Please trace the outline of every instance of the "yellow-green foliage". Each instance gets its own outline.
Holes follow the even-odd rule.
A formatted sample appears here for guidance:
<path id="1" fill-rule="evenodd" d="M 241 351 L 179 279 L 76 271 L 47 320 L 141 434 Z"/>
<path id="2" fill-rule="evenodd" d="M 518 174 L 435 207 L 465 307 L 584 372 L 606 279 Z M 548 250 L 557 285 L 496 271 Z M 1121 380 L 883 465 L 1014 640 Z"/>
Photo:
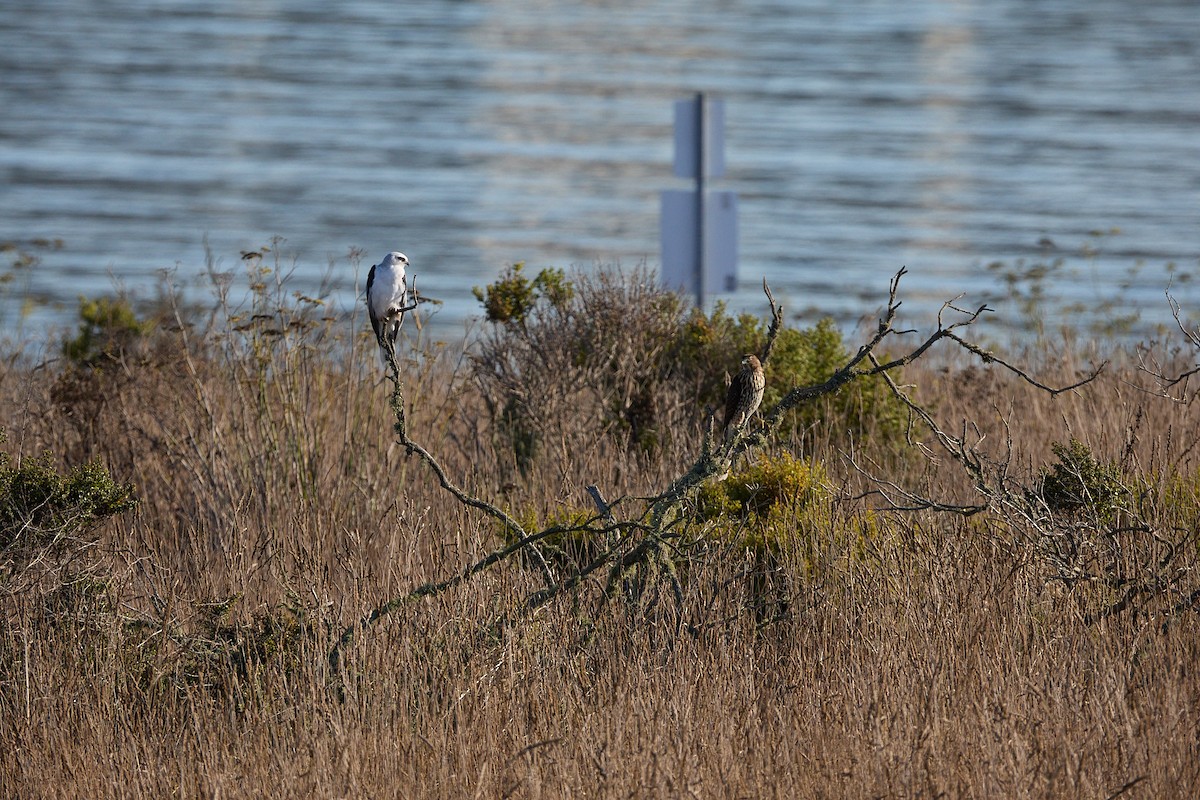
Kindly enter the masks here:
<path id="1" fill-rule="evenodd" d="M 595 510 L 564 508 L 541 519 L 535 510 L 528 508 L 518 512 L 508 512 L 529 532 L 538 532 L 554 528 L 559 529 L 539 540 L 538 547 L 546 559 L 568 569 L 585 564 L 601 554 L 604 544 L 594 528 L 604 523 L 598 522 Z M 505 542 L 510 545 L 518 540 L 511 529 L 505 527 L 503 536 Z"/>
<path id="2" fill-rule="evenodd" d="M 751 549 L 777 551 L 803 540 L 807 540 L 830 525 L 832 496 L 827 486 L 827 477 L 824 467 L 818 462 L 803 461 L 785 452 L 776 456 L 763 458 L 719 482 L 704 485 L 698 497 L 698 510 L 702 519 L 722 523 L 716 530 L 719 537 L 734 537 Z"/>
<path id="3" fill-rule="evenodd" d="M 726 312 L 727 304 L 717 301 L 711 315 L 694 308 L 684 321 L 677 348 L 678 356 L 683 362 L 700 363 L 716 355 L 718 350 L 725 350 L 727 357 L 746 352 L 757 352 L 765 340 L 766 328 L 758 318 L 749 314 L 742 314 L 735 318 Z"/>
<path id="4" fill-rule="evenodd" d="M 62 474 L 55 468 L 53 455 L 46 453 L 37 458 L 26 459 L 14 467 L 7 453 L 0 452 L 0 549 L 11 555 L 16 547 L 47 547 L 77 542 L 102 519 L 132 508 L 135 503 L 132 486 L 117 483 L 99 463 L 91 462 L 79 465 Z"/>
<path id="5" fill-rule="evenodd" d="M 79 364 L 94 363 L 105 357 L 116 357 L 132 343 L 150 333 L 154 326 L 154 322 L 139 319 L 128 300 L 121 298 L 104 297 L 91 299 L 81 297 L 79 311 L 80 323 L 78 336 L 63 343 L 63 354 L 69 361 Z"/>
<path id="6" fill-rule="evenodd" d="M 1067 444 L 1056 442 L 1050 446 L 1058 461 L 1041 473 L 1040 490 L 1041 498 L 1053 512 L 1068 514 L 1087 514 L 1106 522 L 1110 521 L 1131 496 L 1119 466 L 1114 462 L 1100 462 L 1086 445 L 1072 437 Z"/>
<path id="7" fill-rule="evenodd" d="M 783 327 L 777 336 L 770 360 L 765 368 L 766 384 L 761 408 L 768 410 L 794 388 L 817 385 L 829 379 L 849 358 L 841 333 L 832 319 L 826 317 L 810 328 Z M 795 408 L 783 427 L 785 431 L 801 430 L 819 421 L 834 426 L 839 430 L 873 434 L 885 441 L 902 442 L 907 417 L 900 404 L 892 398 L 881 379 L 859 379 L 835 395 Z M 711 372 L 714 365 L 726 364 L 730 370 L 735 370 L 742 353 L 761 353 L 766 344 L 769 329 L 762 319 L 748 314 L 731 317 L 722 303 L 717 303 L 710 316 L 694 310 L 683 324 L 676 355 L 684 368 Z M 718 408 L 723 401 L 724 384 L 711 381 L 703 402 Z"/>
<path id="8" fill-rule="evenodd" d="M 571 282 L 567 280 L 563 270 L 555 268 L 542 269 L 532 280 L 523 274 L 524 262 L 517 262 L 506 269 L 499 279 L 485 287 L 473 287 L 472 293 L 484 305 L 487 321 L 523 325 L 540 300 L 544 300 L 553 307 L 561 307 L 573 297 L 574 291 Z"/>
<path id="9" fill-rule="evenodd" d="M 836 503 L 825 468 L 819 461 L 800 460 L 787 452 L 762 458 L 720 481 L 704 485 L 697 499 L 697 517 L 706 525 L 708 539 L 742 548 L 760 568 L 772 569 L 784 561 L 791 561 L 808 577 L 851 564 L 861 565 L 876 562 L 878 546 L 886 533 L 876 515 L 870 511 Z"/>
<path id="10" fill-rule="evenodd" d="M 1165 476 L 1151 476 L 1141 482 L 1139 502 L 1145 507 L 1140 513 L 1147 517 L 1155 513 L 1161 515 L 1163 523 L 1177 530 L 1190 532 L 1194 535 L 1200 531 L 1200 468 L 1186 473 L 1173 472 Z M 1200 538 L 1194 538 L 1194 545 L 1200 549 Z M 1159 497 L 1153 497 L 1155 487 L 1161 493 Z"/>
<path id="11" fill-rule="evenodd" d="M 539 440 L 579 427 L 570 412 L 626 435 L 628 445 L 649 453 L 692 433 L 708 411 L 722 407 L 727 387 L 724 376 L 737 370 L 743 353 L 763 353 L 768 337 L 768 325 L 753 315 L 731 316 L 721 302 L 709 314 L 692 309 L 682 297 L 662 289 L 652 275 L 581 275 L 569 282 L 560 270 L 544 270 L 531 280 L 518 262 L 487 287 L 474 289 L 493 327 L 472 358 L 498 428 L 512 445 L 517 466 L 525 473 L 537 457 Z M 875 440 L 902 445 L 906 413 L 880 379 L 858 379 L 837 393 L 794 407 L 781 423 L 784 435 L 819 425 L 824 433 L 869 435 Z M 850 358 L 840 331 L 828 318 L 807 329 L 780 329 L 765 370 L 767 382 L 762 408 L 764 414 L 791 390 L 825 383 Z"/>

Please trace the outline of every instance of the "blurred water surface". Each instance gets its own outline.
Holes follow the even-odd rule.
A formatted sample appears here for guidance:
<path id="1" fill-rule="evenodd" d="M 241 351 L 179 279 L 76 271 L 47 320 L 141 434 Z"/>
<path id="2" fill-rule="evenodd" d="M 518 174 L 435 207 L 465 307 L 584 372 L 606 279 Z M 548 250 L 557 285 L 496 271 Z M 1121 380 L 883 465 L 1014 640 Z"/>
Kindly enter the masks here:
<path id="1" fill-rule="evenodd" d="M 23 282 L 46 303 L 31 319 L 68 324 L 78 295 L 111 292 L 114 279 L 145 297 L 165 267 L 187 286 L 205 271 L 206 245 L 220 269 L 239 269 L 239 253 L 278 237 L 296 288 L 315 292 L 328 272 L 334 305 L 348 308 L 369 264 L 390 249 L 404 249 L 417 269 L 422 292 L 446 300 L 437 323 L 450 333 L 478 309 L 469 292 L 511 262 L 590 268 L 599 263 L 658 266 L 658 190 L 686 186 L 670 173 L 672 101 L 700 90 L 727 101 L 727 177 L 717 185 L 741 196 L 741 289 L 727 298 L 736 309 L 761 310 L 761 278 L 805 321 L 829 314 L 848 324 L 877 308 L 895 269 L 907 265 L 906 310 L 927 320 L 941 301 L 965 291 L 965 305 L 991 300 L 1011 326 L 1026 324 L 1005 296 L 1003 275 L 1063 258 L 1041 288 L 1052 296 L 1100 306 L 1101 318 L 1139 313 L 1144 324 L 1168 320 L 1165 289 L 1195 309 L 1191 275 L 1200 265 L 1200 7 L 1189 0 L 914 0 L 906 3 L 761 0 L 558 3 L 545 0 L 351 0 L 334 4 L 311 0 L 6 0 L 0 20 L 0 240 L 62 239 Z M 10 302 L 1 322 L 11 332 L 21 319 Z M 353 246 L 366 251 L 357 271 L 347 256 Z"/>

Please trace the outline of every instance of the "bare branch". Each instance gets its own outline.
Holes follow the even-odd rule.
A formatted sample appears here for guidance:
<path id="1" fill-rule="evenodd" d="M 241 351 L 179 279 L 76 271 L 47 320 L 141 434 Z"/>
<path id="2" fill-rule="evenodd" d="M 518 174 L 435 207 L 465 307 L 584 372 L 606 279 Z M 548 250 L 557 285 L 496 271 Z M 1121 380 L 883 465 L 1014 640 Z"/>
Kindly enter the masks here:
<path id="1" fill-rule="evenodd" d="M 1143 363 L 1139 368 L 1156 380 L 1159 385 L 1159 395 L 1178 402 L 1186 402 L 1185 398 L 1172 395 L 1170 391 L 1180 384 L 1185 382 L 1194 375 L 1200 374 L 1200 364 L 1181 372 L 1173 377 L 1168 377 L 1161 368 L 1149 368 Z M 1168 292 L 1167 299 L 1177 326 L 1188 341 L 1195 349 L 1200 350 L 1200 328 L 1193 330 L 1187 327 L 1183 320 L 1179 303 Z"/>
<path id="2" fill-rule="evenodd" d="M 1200 328 L 1192 330 L 1188 328 L 1182 320 L 1180 304 L 1168 293 L 1167 298 L 1172 311 L 1172 315 L 1181 331 L 1194 347 L 1200 350 Z"/>
<path id="3" fill-rule="evenodd" d="M 928 510 L 932 511 L 957 514 L 966 517 L 972 516 L 988 510 L 991 506 L 987 503 L 979 504 L 951 504 L 933 500 L 906 489 L 895 482 L 883 479 L 870 472 L 855 459 L 852 454 L 843 451 L 842 455 L 856 472 L 864 476 L 874 488 L 869 494 L 879 494 L 888 505 L 881 510 L 890 511 L 911 512 Z M 903 502 L 897 501 L 897 497 L 902 498 Z"/>
<path id="4" fill-rule="evenodd" d="M 389 359 L 389 377 L 393 382 L 391 402 L 398 442 L 429 467 L 441 487 L 462 504 L 490 516 L 503 526 L 508 542 L 448 579 L 425 584 L 383 604 L 346 629 L 328 656 L 330 665 L 337 676 L 342 652 L 353 640 L 356 632 L 411 601 L 445 592 L 521 551 L 530 553 L 544 575 L 544 586 L 527 598 L 520 613 L 532 613 L 561 595 L 574 591 L 599 570 L 607 572 L 601 603 L 623 587 L 651 608 L 660 596 L 674 597 L 676 618 L 682 624 L 683 589 L 672 555 L 673 541 L 679 541 L 690 519 L 685 504 L 701 484 L 729 473 L 732 464 L 748 451 L 764 447 L 792 408 L 801 403 L 830 394 L 859 379 L 880 375 L 893 395 L 908 409 L 911 418 L 932 434 L 939 447 L 966 470 L 984 501 L 976 504 L 946 503 L 926 498 L 893 482 L 869 474 L 850 457 L 851 464 L 868 479 L 893 510 L 931 510 L 971 516 L 999 504 L 1012 508 L 1036 525 L 1042 514 L 1007 488 L 1007 462 L 991 462 L 979 450 L 983 437 L 966 426 L 958 437 L 943 430 L 926 410 L 898 386 L 890 373 L 919 359 L 944 340 L 991 364 L 999 365 L 1032 386 L 1053 396 L 1076 389 L 1095 379 L 1104 365 L 1077 383 L 1056 389 L 1038 381 L 1025 371 L 962 337 L 958 332 L 975 323 L 989 308 L 985 305 L 967 311 L 948 301 L 938 313 L 936 330 L 898 356 L 883 361 L 876 355 L 888 338 L 915 332 L 895 328 L 900 280 L 908 271 L 903 267 L 890 279 L 887 305 L 874 332 L 840 368 L 819 385 L 792 388 L 765 416 L 759 430 L 742 430 L 728 442 L 715 438 L 711 416 L 705 428 L 700 455 L 690 468 L 658 494 L 645 498 L 639 518 L 621 522 L 595 486 L 587 487 L 600 514 L 584 524 L 530 532 L 499 507 L 456 486 L 434 455 L 410 437 L 406 427 L 403 390 L 394 356 Z M 550 536 L 570 531 L 594 536 L 605 548 L 582 565 L 559 552 L 560 560 L 571 568 L 559 581 L 538 549 L 538 543 Z M 760 361 L 767 364 L 783 324 L 783 313 L 765 280 L 762 286 L 770 307 L 771 321 Z M 949 311 L 962 316 L 948 322 Z"/>
<path id="5" fill-rule="evenodd" d="M 766 343 L 759 358 L 761 365 L 766 365 L 772 353 L 775 341 L 783 325 L 783 307 L 778 305 L 764 276 L 763 283 L 763 290 L 767 298 L 771 312 L 771 321 L 769 325 Z"/>

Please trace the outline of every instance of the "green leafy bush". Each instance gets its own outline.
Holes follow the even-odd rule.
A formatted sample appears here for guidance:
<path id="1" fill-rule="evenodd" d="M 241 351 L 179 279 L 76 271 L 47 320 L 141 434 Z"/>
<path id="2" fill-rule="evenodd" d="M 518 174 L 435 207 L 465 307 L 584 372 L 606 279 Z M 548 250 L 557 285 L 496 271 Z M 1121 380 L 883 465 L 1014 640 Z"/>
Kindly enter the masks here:
<path id="1" fill-rule="evenodd" d="M 534 545 L 546 562 L 569 572 L 588 564 L 602 553 L 606 544 L 594 529 L 597 523 L 597 515 L 594 510 L 567 507 L 559 509 L 541 519 L 535 510 L 529 508 L 519 511 L 509 511 L 527 531 L 546 531 L 558 528 L 542 538 Z M 504 526 L 497 526 L 505 544 L 511 545 L 517 541 L 513 530 Z M 521 562 L 524 567 L 533 568 L 540 566 L 530 555 L 522 555 Z"/>
<path id="2" fill-rule="evenodd" d="M 879 566 L 875 553 L 886 533 L 873 512 L 837 503 L 823 463 L 800 459 L 786 452 L 765 456 L 721 480 L 703 485 L 696 500 L 696 517 L 706 530 L 706 540 L 741 552 L 747 563 L 746 601 L 760 623 L 788 618 L 797 579 L 835 582 L 847 575 L 846 565 L 853 563 L 858 573 L 867 565 Z"/>
<path id="3" fill-rule="evenodd" d="M 84 463 L 61 474 L 55 467 L 53 458 L 48 452 L 37 458 L 23 460 L 19 466 L 14 466 L 9 454 L 0 452 L 0 548 L 10 566 L 22 564 L 37 553 L 67 549 L 91 542 L 94 529 L 104 519 L 132 508 L 135 504 L 132 485 L 118 483 L 98 462 Z"/>
<path id="4" fill-rule="evenodd" d="M 1111 522 L 1130 496 L 1130 490 L 1125 481 L 1119 466 L 1114 462 L 1101 462 L 1086 445 L 1072 437 L 1067 444 L 1056 442 L 1050 446 L 1057 460 L 1052 466 L 1042 470 L 1039 483 L 1039 496 L 1053 513 L 1069 515 L 1086 514 L 1102 522 Z"/>
<path id="5" fill-rule="evenodd" d="M 562 307 L 574 297 L 574 287 L 560 268 L 544 268 L 531 280 L 524 275 L 524 262 L 517 262 L 506 269 L 498 280 L 484 288 L 473 287 L 472 293 L 484 306 L 487 320 L 494 323 L 523 325 L 540 302 L 554 308 Z"/>
<path id="6" fill-rule="evenodd" d="M 533 281 L 525 277 L 519 264 L 508 268 L 495 283 L 475 291 L 494 327 L 481 341 L 474 357 L 475 374 L 505 447 L 510 447 L 523 473 L 531 464 L 543 439 L 581 434 L 594 440 L 597 431 L 624 439 L 628 446 L 648 451 L 659 449 L 680 434 L 691 440 L 709 412 L 723 406 L 727 373 L 736 370 L 743 353 L 762 353 L 769 335 L 766 323 L 752 315 L 731 316 L 720 302 L 710 315 L 690 308 L 686 299 L 660 288 L 652 273 L 602 271 L 568 280 L 560 270 L 543 270 Z M 837 394 L 799 408 L 784 422 L 785 433 L 820 423 L 836 433 L 869 434 L 902 443 L 906 416 L 880 379 L 856 381 Z M 781 329 L 766 370 L 767 384 L 762 408 L 766 412 L 791 389 L 822 383 L 850 358 L 834 322 L 823 320 L 810 329 Z"/>
<path id="7" fill-rule="evenodd" d="M 63 354 L 71 363 L 95 365 L 102 361 L 120 358 L 135 344 L 144 339 L 155 327 L 154 321 L 140 319 L 127 299 L 120 297 L 105 297 L 90 299 L 81 297 L 79 308 L 80 322 L 78 336 L 63 343 Z"/>
<path id="8" fill-rule="evenodd" d="M 765 367 L 766 384 L 761 409 L 768 410 L 794 388 L 821 384 L 851 358 L 841 333 L 831 318 L 824 318 L 809 328 L 782 327 L 776 340 L 771 359 Z M 796 408 L 782 428 L 786 431 L 798 431 L 820 422 L 839 432 L 850 432 L 856 435 L 872 433 L 886 441 L 902 443 L 906 417 L 903 407 L 890 395 L 882 379 L 873 378 L 856 381 L 837 394 Z M 762 319 L 745 313 L 734 318 L 727 314 L 724 304 L 718 303 L 710 316 L 695 309 L 686 321 L 679 339 L 679 360 L 684 369 L 711 372 L 714 364 L 738 365 L 742 353 L 761 353 L 767 343 L 768 327 Z M 705 404 L 719 408 L 723 402 L 725 387 L 721 382 L 709 382 L 701 399 Z"/>
<path id="9" fill-rule="evenodd" d="M 719 530 L 721 536 L 735 535 L 750 549 L 774 551 L 814 534 L 829 523 L 831 497 L 826 471 L 821 463 L 798 459 L 787 451 L 771 457 L 766 457 L 733 473 L 724 480 L 707 484 L 701 489 L 697 502 L 697 511 L 701 520 L 723 522 Z"/>

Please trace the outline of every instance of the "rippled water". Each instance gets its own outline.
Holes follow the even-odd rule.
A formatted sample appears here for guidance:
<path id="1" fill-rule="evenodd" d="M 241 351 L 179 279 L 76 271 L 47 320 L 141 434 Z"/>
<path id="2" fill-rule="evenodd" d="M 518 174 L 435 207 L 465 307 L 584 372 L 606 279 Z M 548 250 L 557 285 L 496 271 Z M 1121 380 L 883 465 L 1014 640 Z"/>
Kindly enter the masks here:
<path id="1" fill-rule="evenodd" d="M 962 291 L 974 303 L 1005 294 L 999 274 L 1036 262 L 1066 259 L 1046 290 L 1086 302 L 1113 302 L 1106 314 L 1141 312 L 1145 321 L 1165 320 L 1168 264 L 1174 265 L 1172 292 L 1193 308 L 1198 294 L 1187 279 L 1200 265 L 1200 8 L 1190 1 L 1034 0 L 867 2 L 612 2 L 421 0 L 395 2 L 7 0 L 0 22 L 0 240 L 62 239 L 30 279 L 34 294 L 56 303 L 35 319 L 68 320 L 77 294 L 109 291 L 113 274 L 127 287 L 150 295 L 157 270 L 174 267 L 184 284 L 203 271 L 207 244 L 222 268 L 236 268 L 239 253 L 281 235 L 300 288 L 315 288 L 333 258 L 335 298 L 343 307 L 354 300 L 356 273 L 345 254 L 354 246 L 367 251 L 361 270 L 389 249 L 403 249 L 417 267 L 423 292 L 448 301 L 439 318 L 448 331 L 477 308 L 468 288 L 489 281 L 504 264 L 658 266 L 658 191 L 685 186 L 670 174 L 672 101 L 701 89 L 727 101 L 727 178 L 718 185 L 741 196 L 741 290 L 728 298 L 736 308 L 759 310 L 764 275 L 795 312 L 850 321 L 876 308 L 893 271 L 907 264 L 907 307 L 923 315 Z"/>

